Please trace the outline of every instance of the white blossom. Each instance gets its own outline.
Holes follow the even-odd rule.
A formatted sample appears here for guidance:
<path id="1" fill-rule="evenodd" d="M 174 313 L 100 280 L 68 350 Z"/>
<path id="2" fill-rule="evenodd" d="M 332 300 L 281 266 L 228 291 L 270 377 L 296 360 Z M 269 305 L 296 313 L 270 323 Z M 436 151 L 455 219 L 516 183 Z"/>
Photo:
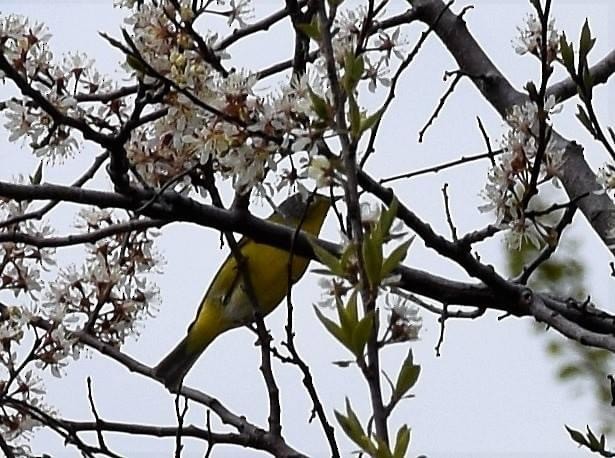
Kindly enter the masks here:
<path id="1" fill-rule="evenodd" d="M 410 304 L 407 299 L 399 295 L 392 293 L 387 293 L 385 297 L 385 307 L 390 310 L 389 326 L 392 341 L 396 342 L 401 341 L 417 340 L 422 326 L 422 317 L 420 316 L 418 306 Z"/>
<path id="2" fill-rule="evenodd" d="M 542 37 L 542 26 L 540 20 L 533 14 L 527 15 L 525 27 L 518 27 L 519 35 L 517 42 L 514 45 L 516 52 L 521 55 L 528 53 L 533 54 L 540 57 Z M 547 60 L 550 64 L 555 59 L 559 50 L 560 37 L 555 25 L 555 20 L 551 19 L 548 24 L 547 35 Z"/>
<path id="3" fill-rule="evenodd" d="M 381 208 L 377 205 L 370 202 L 360 202 L 360 210 L 361 222 L 365 225 L 371 226 L 375 225 L 380 218 L 381 212 Z"/>
<path id="4" fill-rule="evenodd" d="M 600 186 L 606 191 L 610 191 L 615 190 L 615 165 L 607 163 L 605 165 L 599 168 L 597 176 L 597 181 Z"/>
<path id="5" fill-rule="evenodd" d="M 253 9 L 251 4 L 253 0 L 229 0 L 230 11 L 222 13 L 228 17 L 227 24 L 229 26 L 233 24 L 233 22 L 237 22 L 241 29 L 247 26 L 246 20 L 252 16 Z"/>
<path id="6" fill-rule="evenodd" d="M 335 167 L 331 163 L 324 155 L 315 155 L 311 157 L 307 171 L 307 177 L 308 177 L 316 181 L 316 185 L 318 188 L 327 187 L 334 183 L 336 175 Z"/>
<path id="7" fill-rule="evenodd" d="M 401 28 L 397 27 L 392 34 L 387 33 L 386 31 L 380 30 L 375 41 L 375 48 L 382 53 L 381 61 L 388 67 L 390 64 L 390 58 L 391 54 L 395 55 L 397 59 L 402 60 L 405 58 L 403 48 L 408 44 L 405 40 L 401 38 Z"/>

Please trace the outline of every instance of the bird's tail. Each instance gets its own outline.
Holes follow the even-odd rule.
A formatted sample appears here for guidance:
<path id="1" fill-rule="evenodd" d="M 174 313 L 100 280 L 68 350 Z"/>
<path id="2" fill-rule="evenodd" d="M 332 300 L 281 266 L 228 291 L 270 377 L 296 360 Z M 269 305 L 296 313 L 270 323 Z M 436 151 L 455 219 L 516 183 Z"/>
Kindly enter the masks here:
<path id="1" fill-rule="evenodd" d="M 180 387 L 186 374 L 194 364 L 205 348 L 213 339 L 209 339 L 205 342 L 201 342 L 201 347 L 197 352 L 188 344 L 189 336 L 186 336 L 154 369 L 154 376 L 163 382 L 166 387 L 175 393 Z"/>
<path id="2" fill-rule="evenodd" d="M 228 324 L 225 320 L 218 307 L 207 303 L 203 303 L 195 321 L 189 327 L 186 337 L 154 368 L 154 375 L 158 380 L 162 381 L 169 390 L 177 392 L 181 386 L 184 377 L 197 360 L 202 353 L 217 336 L 229 328 Z"/>

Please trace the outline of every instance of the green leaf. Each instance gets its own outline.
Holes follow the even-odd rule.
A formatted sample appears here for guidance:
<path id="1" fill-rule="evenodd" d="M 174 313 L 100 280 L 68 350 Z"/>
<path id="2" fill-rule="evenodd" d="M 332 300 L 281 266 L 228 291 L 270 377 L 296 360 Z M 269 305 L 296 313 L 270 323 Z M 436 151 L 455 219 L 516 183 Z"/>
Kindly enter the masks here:
<path id="1" fill-rule="evenodd" d="M 375 453 L 375 458 L 393 458 L 392 454 L 387 443 L 383 440 L 380 438 L 376 438 L 377 446 L 376 455 Z"/>
<path id="2" fill-rule="evenodd" d="M 592 450 L 600 450 L 600 442 L 588 426 L 587 427 L 587 437 L 589 440 L 589 445 Z"/>
<path id="3" fill-rule="evenodd" d="M 127 44 L 130 49 L 135 53 L 136 53 L 138 48 L 137 47 L 131 35 L 125 28 L 121 28 L 121 32 L 126 44 Z"/>
<path id="4" fill-rule="evenodd" d="M 341 327 L 331 320 L 324 316 L 320 310 L 316 307 L 314 307 L 315 312 L 318 318 L 328 331 L 341 343 L 348 348 L 350 347 L 350 343 L 347 339 Z"/>
<path id="5" fill-rule="evenodd" d="M 383 258 L 382 249 L 382 238 L 374 236 L 377 234 L 370 234 L 364 238 L 362 246 L 362 251 L 365 270 L 370 287 L 374 289 L 380 284 Z"/>
<path id="6" fill-rule="evenodd" d="M 576 115 L 577 118 L 584 126 L 594 137 L 596 136 L 596 132 L 588 115 L 584 108 L 580 105 L 578 104 L 577 106 L 578 112 Z"/>
<path id="7" fill-rule="evenodd" d="M 340 321 L 340 329 L 344 336 L 344 340 L 343 342 L 348 349 L 352 351 L 352 337 L 353 331 L 356 325 L 356 321 L 353 321 L 351 316 L 349 316 L 346 310 L 342 304 L 337 304 L 336 307 L 338 312 L 338 316 Z"/>
<path id="8" fill-rule="evenodd" d="M 418 379 L 420 372 L 420 366 L 413 364 L 413 359 L 412 350 L 410 349 L 406 358 L 403 363 L 396 381 L 395 392 L 396 399 L 401 399 L 415 384 Z"/>
<path id="9" fill-rule="evenodd" d="M 344 271 L 341 264 L 339 259 L 334 255 L 329 252 L 323 248 L 315 242 L 310 239 L 310 244 L 315 254 L 319 261 L 328 267 L 333 274 L 340 276 L 344 276 Z"/>
<path id="10" fill-rule="evenodd" d="M 603 450 L 605 449 L 606 445 L 606 439 L 604 434 L 601 434 L 600 439 L 600 449 Z"/>
<path id="11" fill-rule="evenodd" d="M 352 338 L 352 350 L 355 356 L 359 358 L 363 355 L 366 344 L 370 337 L 371 337 L 374 324 L 374 316 L 372 312 L 368 312 L 355 327 L 353 331 Z"/>
<path id="12" fill-rule="evenodd" d="M 319 275 L 330 276 L 335 276 L 335 274 L 328 269 L 322 268 L 323 269 L 317 268 L 313 268 L 315 269 L 310 269 L 311 272 Z"/>
<path id="13" fill-rule="evenodd" d="M 550 341 L 552 342 L 548 342 L 546 350 L 549 355 L 556 356 L 560 355 L 562 352 L 562 344 L 558 341 Z"/>
<path id="14" fill-rule="evenodd" d="M 558 377 L 561 379 L 569 379 L 576 376 L 580 375 L 585 373 L 576 365 L 574 364 L 568 364 L 560 368 L 558 372 Z"/>
<path id="15" fill-rule="evenodd" d="M 343 85 L 347 94 L 351 94 L 354 90 L 362 77 L 364 69 L 364 63 L 362 55 L 356 56 L 351 51 L 344 56 L 344 66 L 345 72 L 343 78 Z"/>
<path id="16" fill-rule="evenodd" d="M 319 118 L 327 122 L 331 120 L 330 110 L 330 106 L 326 99 L 316 94 L 310 87 L 309 91 L 312 107 Z"/>
<path id="17" fill-rule="evenodd" d="M 148 69 L 147 68 L 142 61 L 132 54 L 126 54 L 126 63 L 142 77 L 144 75 L 148 73 Z"/>
<path id="18" fill-rule="evenodd" d="M 381 274 L 383 279 L 393 271 L 393 270 L 399 266 L 401 262 L 405 259 L 408 249 L 413 242 L 414 238 L 409 240 L 396 247 L 386 259 L 383 264 Z"/>
<path id="19" fill-rule="evenodd" d="M 355 326 L 358 321 L 357 292 L 357 290 L 353 290 L 349 299 L 345 310 L 350 320 Z"/>
<path id="20" fill-rule="evenodd" d="M 407 425 L 403 425 L 398 431 L 396 438 L 395 447 L 393 453 L 393 458 L 405 458 L 406 454 L 410 441 L 410 430 Z"/>
<path id="21" fill-rule="evenodd" d="M 341 368 L 345 368 L 350 367 L 354 362 L 355 364 L 355 360 L 340 360 L 336 361 L 332 361 L 332 364 L 337 366 Z"/>
<path id="22" fill-rule="evenodd" d="M 306 35 L 316 41 L 320 41 L 321 37 L 321 32 L 319 26 L 318 20 L 315 15 L 310 23 L 303 23 L 297 24 L 297 28 Z"/>
<path id="23" fill-rule="evenodd" d="M 568 42 L 565 33 L 562 33 L 562 36 L 560 38 L 560 49 L 563 63 L 566 68 L 571 75 L 575 75 L 574 56 L 574 51 L 573 44 Z"/>
<path id="24" fill-rule="evenodd" d="M 389 205 L 387 210 L 383 211 L 380 218 L 378 226 L 379 226 L 379 230 L 383 238 L 388 235 L 393 222 L 397 214 L 399 203 L 396 197 L 393 197 L 393 199 Z"/>
<path id="25" fill-rule="evenodd" d="M 595 43 L 595 39 L 591 37 L 591 32 L 589 27 L 588 20 L 586 19 L 582 28 L 581 35 L 579 43 L 579 58 L 577 70 L 577 75 L 583 75 L 586 69 L 588 68 L 587 57 L 590 51 L 593 47 Z"/>
<path id="26" fill-rule="evenodd" d="M 43 162 L 41 161 L 38 166 L 33 176 L 30 177 L 30 180 L 31 184 L 37 185 L 41 183 L 42 182 L 43 172 Z"/>
<path id="27" fill-rule="evenodd" d="M 360 125 L 359 131 L 359 135 L 361 135 L 366 131 L 373 127 L 381 118 L 383 111 L 379 110 L 367 118 L 362 118 Z"/>
<path id="28" fill-rule="evenodd" d="M 582 433 L 581 432 L 568 427 L 566 424 L 565 427 L 572 439 L 580 445 L 589 446 L 589 444 Z"/>
<path id="29" fill-rule="evenodd" d="M 346 397 L 346 415 L 334 410 L 334 413 L 338 422 L 348 437 L 363 450 L 373 455 L 376 450 L 375 449 L 366 435 L 362 427 L 358 418 L 352 409 L 349 399 Z"/>
<path id="30" fill-rule="evenodd" d="M 591 37 L 591 32 L 587 17 L 582 28 L 579 47 L 579 51 L 580 55 L 585 59 L 593 47 L 595 43 L 596 39 Z"/>
<path id="31" fill-rule="evenodd" d="M 349 113 L 350 129 L 353 140 L 358 140 L 360 135 L 361 121 L 361 114 L 355 98 L 353 94 L 349 92 L 348 96 L 349 106 Z"/>
<path id="32" fill-rule="evenodd" d="M 129 53 L 129 51 L 122 42 L 102 32 L 98 33 L 112 46 L 120 50 L 124 53 Z"/>

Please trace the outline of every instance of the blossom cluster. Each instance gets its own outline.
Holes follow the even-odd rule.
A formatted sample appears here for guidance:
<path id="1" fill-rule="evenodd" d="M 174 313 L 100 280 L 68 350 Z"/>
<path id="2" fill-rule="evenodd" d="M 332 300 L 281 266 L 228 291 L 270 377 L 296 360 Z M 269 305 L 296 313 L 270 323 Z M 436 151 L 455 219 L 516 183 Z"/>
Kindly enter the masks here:
<path id="1" fill-rule="evenodd" d="M 138 173 L 151 185 L 160 186 L 175 180 L 178 175 L 187 175 L 198 184 L 199 172 L 188 173 L 210 163 L 213 171 L 226 179 L 231 179 L 236 190 L 245 193 L 264 180 L 268 170 L 275 169 L 276 163 L 282 158 L 284 137 L 292 137 L 291 131 L 302 123 L 298 120 L 313 117 L 308 105 L 297 94 L 298 89 L 307 92 L 307 88 L 295 88 L 292 84 L 284 86 L 278 93 L 257 94 L 255 87 L 257 80 L 254 74 L 241 70 L 227 72 L 222 69 L 222 63 L 229 57 L 226 51 L 217 46 L 218 35 L 205 33 L 197 36 L 194 32 L 195 22 L 208 11 L 193 11 L 190 7 L 191 2 L 183 2 L 184 7 L 178 11 L 167 2 L 162 2 L 159 6 L 148 4 L 136 9 L 127 20 L 142 63 L 148 67 L 147 79 L 167 82 L 174 87 L 164 97 L 163 105 L 168 111 L 165 117 L 134 131 L 127 147 L 129 159 L 135 166 Z M 235 11 L 234 18 L 241 17 L 247 4 L 232 2 L 228 5 Z M 210 53 L 204 57 L 202 50 L 205 45 Z M 161 7 L 167 14 L 160 14 Z M 185 183 L 178 180 L 180 187 Z"/>
<path id="2" fill-rule="evenodd" d="M 70 53 L 63 57 L 60 62 L 55 62 L 47 42 L 51 36 L 44 25 L 17 15 L 10 15 L 0 18 L 0 51 L 2 58 L 7 60 L 21 79 L 31 87 L 34 93 L 23 97 L 14 97 L 5 102 L 4 113 L 6 120 L 4 125 L 10 133 L 9 141 L 21 140 L 27 143 L 37 156 L 50 163 L 59 162 L 75 154 L 79 146 L 79 138 L 76 131 L 61 121 L 67 117 L 83 120 L 96 118 L 96 129 L 109 132 L 116 128 L 120 121 L 116 119 L 124 114 L 122 104 L 116 101 L 93 102 L 93 95 L 111 91 L 115 86 L 95 69 L 93 60 L 81 53 Z M 43 109 L 42 101 L 52 107 Z"/>
<path id="3" fill-rule="evenodd" d="M 33 369 L 48 370 L 56 377 L 60 377 L 69 360 L 78 358 L 82 347 L 78 339 L 78 332 L 87 332 L 104 342 L 116 346 L 122 345 L 127 336 L 136 334 L 141 320 L 154 313 L 159 301 L 157 288 L 149 278 L 162 262 L 153 247 L 154 231 L 148 230 L 111 235 L 87 246 L 87 258 L 81 267 L 56 268 L 54 257 L 55 250 L 50 248 L 37 248 L 24 243 L 4 242 L 0 244 L 0 291 L 11 292 L 14 297 L 12 305 L 0 304 L 0 395 L 3 399 L 3 408 L 0 414 L 0 432 L 27 456 L 27 445 L 17 445 L 21 440 L 26 440 L 30 431 L 39 424 L 40 414 L 53 415 L 53 410 L 44 403 L 44 391 L 39 377 L 33 374 Z M 0 234 L 15 231 L 40 240 L 47 238 L 52 233 L 45 221 L 19 220 L 25 216 L 29 206 L 28 202 L 0 201 L 0 221 L 5 222 Z M 118 223 L 118 217 L 108 210 L 82 210 L 76 225 L 86 233 L 97 231 Z M 25 354 L 21 354 L 28 345 L 32 348 Z M 44 274 L 54 279 L 43 281 Z"/>
<path id="4" fill-rule="evenodd" d="M 408 42 L 401 34 L 401 28 L 396 28 L 391 32 L 381 29 L 372 37 L 368 37 L 368 42 L 363 57 L 365 64 L 363 79 L 368 81 L 368 90 L 374 93 L 378 86 L 389 87 L 392 81 L 388 76 L 391 60 L 391 56 L 395 56 L 400 61 L 404 59 Z M 343 10 L 335 19 L 335 28 L 337 32 L 332 38 L 332 43 L 335 59 L 338 64 L 343 63 L 346 54 L 355 52 L 368 11 L 364 4 L 356 8 Z M 322 73 L 325 74 L 325 57 L 321 56 L 316 62 L 316 66 L 322 69 Z M 379 15 L 384 15 L 384 9 L 379 11 Z M 379 20 L 376 15 L 375 21 Z"/>
<path id="5" fill-rule="evenodd" d="M 537 248 L 551 241 L 554 235 L 551 214 L 541 210 L 532 179 L 538 166 L 537 186 L 549 180 L 558 187 L 558 179 L 564 160 L 564 149 L 558 146 L 557 142 L 549 133 L 551 115 L 560 112 L 563 107 L 557 106 L 555 96 L 551 95 L 545 99 L 541 110 L 536 102 L 529 100 L 522 104 L 513 106 L 506 118 L 510 128 L 502 141 L 502 153 L 497 162 L 489 171 L 485 188 L 481 194 L 488 203 L 478 208 L 483 212 L 496 211 L 496 223 L 505 229 L 510 229 L 507 240 L 509 248 L 519 249 L 526 240 Z M 520 35 L 515 51 L 520 54 L 530 53 L 540 58 L 543 31 L 541 21 L 534 15 L 528 15 L 525 26 L 518 28 Z M 555 27 L 554 21 L 550 20 L 547 25 L 547 64 L 553 63 L 559 52 L 559 33 Z M 541 118 L 543 119 L 546 145 L 539 145 L 540 139 Z M 543 151 L 540 164 L 535 165 L 540 147 Z"/>
<path id="6" fill-rule="evenodd" d="M 152 245 L 157 233 L 153 230 L 146 231 L 122 232 L 99 240 L 86 246 L 87 254 L 84 264 L 78 269 L 75 265 L 59 270 L 58 275 L 45 292 L 42 308 L 45 314 L 55 322 L 60 322 L 71 331 L 79 331 L 84 330 L 98 337 L 102 342 L 119 347 L 127 337 L 137 332 L 140 321 L 156 312 L 159 301 L 159 290 L 149 278 L 150 274 L 158 271 L 162 260 Z M 79 214 L 77 225 L 87 233 L 100 230 L 119 223 L 118 217 L 112 211 L 104 210 L 84 209 Z"/>
<path id="7" fill-rule="evenodd" d="M 45 389 L 42 380 L 31 369 L 14 373 L 6 382 L 4 376 L 0 381 L 0 394 L 3 398 L 3 408 L 0 412 L 0 433 L 5 440 L 10 443 L 15 457 L 29 457 L 33 456 L 27 442 L 35 428 L 42 426 L 40 419 L 41 415 L 53 416 L 56 412 L 44 402 Z"/>
<path id="8" fill-rule="evenodd" d="M 510 230 L 508 243 L 511 248 L 519 249 L 525 239 L 537 247 L 550 240 L 552 234 L 549 214 L 531 215 L 534 211 L 539 210 L 537 199 L 529 197 L 531 179 L 539 145 L 538 138 L 539 134 L 538 107 L 536 103 L 528 101 L 521 106 L 514 106 L 507 118 L 510 129 L 502 141 L 503 152 L 495 166 L 490 170 L 482 196 L 488 202 L 479 208 L 482 212 L 496 211 L 496 223 Z M 538 184 L 551 180 L 557 185 L 557 179 L 564 161 L 564 149 L 558 148 L 555 140 L 551 138 L 546 145 L 539 171 Z M 556 106 L 554 97 L 550 96 L 543 107 L 548 118 L 551 114 L 558 112 L 561 108 Z"/>
<path id="9" fill-rule="evenodd" d="M 133 131 L 127 148 L 129 157 L 139 174 L 151 185 L 158 186 L 173 184 L 183 188 L 187 180 L 197 187 L 203 180 L 203 165 L 210 164 L 210 170 L 231 181 L 236 191 L 244 193 L 266 181 L 268 172 L 277 170 L 278 164 L 290 154 L 307 153 L 307 159 L 295 163 L 309 165 L 318 151 L 317 142 L 329 136 L 331 125 L 326 124 L 312 103 L 314 94 L 333 107 L 333 102 L 328 83 L 325 58 L 321 55 L 302 77 L 294 77 L 271 90 L 259 88 L 257 74 L 242 69 L 224 70 L 224 64 L 230 57 L 228 49 L 224 47 L 216 34 L 200 31 L 197 37 L 195 31 L 208 10 L 193 9 L 190 2 L 183 1 L 179 10 L 168 2 L 141 5 L 133 10 L 127 21 L 143 70 L 137 65 L 133 66 L 146 81 L 164 81 L 173 87 L 164 97 L 163 104 L 168 111 L 163 118 Z M 388 86 L 391 82 L 383 75 L 392 54 L 401 59 L 404 43 L 397 28 L 392 34 L 382 31 L 372 39 L 365 55 L 365 70 L 362 78 L 368 81 L 370 90 L 375 90 L 377 84 Z M 341 12 L 335 23 L 340 31 L 332 38 L 337 67 L 342 70 L 346 54 L 355 48 L 366 10 L 362 8 Z M 248 9 L 248 2 L 219 2 L 221 10 L 231 18 L 241 17 Z M 305 170 L 296 174 L 292 163 L 292 173 L 283 174 L 281 186 L 314 177 Z M 377 60 L 372 63 L 370 54 L 376 54 Z M 327 180 L 319 180 L 318 185 L 327 185 Z"/>
<path id="10" fill-rule="evenodd" d="M 308 158 L 294 163 L 307 165 L 316 151 L 317 141 L 327 137 L 331 132 L 314 109 L 311 97 L 314 93 L 333 106 L 325 70 L 326 62 L 322 54 L 308 69 L 308 73 L 282 83 L 273 90 L 258 89 L 257 74 L 240 69 L 225 70 L 225 63 L 230 57 L 228 50 L 214 33 L 201 30 L 208 15 L 227 17 L 229 25 L 246 26 L 252 11 L 252 2 L 248 0 L 232 0 L 201 4 L 187 0 L 152 2 L 120 0 L 115 5 L 130 9 L 126 22 L 130 39 L 125 48 L 131 51 L 124 67 L 136 75 L 146 90 L 151 110 L 162 110 L 166 113 L 153 121 L 131 129 L 126 148 L 128 157 L 139 180 L 155 187 L 174 185 L 184 190 L 189 182 L 203 193 L 203 179 L 209 180 L 208 173 L 214 172 L 231 181 L 236 191 L 243 193 L 262 185 L 271 171 L 290 154 L 301 153 Z M 78 128 L 66 126 L 65 118 L 82 121 L 95 131 L 114 134 L 130 120 L 129 107 L 137 100 L 135 91 L 121 91 L 95 69 L 93 61 L 82 54 L 70 54 L 57 64 L 46 42 L 51 36 L 44 25 L 14 15 L 0 20 L 1 52 L 20 74 L 40 94 L 40 100 L 16 96 L 5 104 L 4 110 L 11 141 L 24 140 L 38 156 L 50 162 L 59 162 L 75 153 L 79 147 Z M 392 56 L 402 59 L 405 43 L 398 28 L 390 32 L 382 30 L 369 39 L 363 56 L 365 67 L 362 77 L 372 92 L 378 85 L 389 86 L 391 81 L 385 76 Z M 332 38 L 337 67 L 342 71 L 345 56 L 355 49 L 367 12 L 365 8 L 342 10 L 336 18 L 337 33 Z M 276 188 L 312 177 L 305 170 L 297 174 L 291 161 L 291 172 L 282 177 Z M 56 112 L 50 113 L 41 100 L 50 101 Z M 317 183 L 324 186 L 327 180 Z"/>

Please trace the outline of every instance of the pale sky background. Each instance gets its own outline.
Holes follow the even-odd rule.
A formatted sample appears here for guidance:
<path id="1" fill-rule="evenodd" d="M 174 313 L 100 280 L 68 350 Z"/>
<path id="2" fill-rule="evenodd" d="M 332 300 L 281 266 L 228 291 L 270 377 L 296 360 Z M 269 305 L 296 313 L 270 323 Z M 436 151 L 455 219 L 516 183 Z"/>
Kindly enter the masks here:
<path id="1" fill-rule="evenodd" d="M 493 312 L 476 321 L 449 321 L 441 358 L 434 357 L 439 330 L 435 316 L 423 311 L 424 323 L 420 341 L 412 344 L 416 362 L 422 365 L 421 377 L 413 392 L 416 398 L 401 403 L 391 423 L 392 435 L 403 421 L 412 427 L 411 457 L 424 453 L 430 457 L 587 457 L 569 440 L 564 423 L 582 430 L 586 424 L 598 426 L 591 393 L 577 398 L 571 387 L 555 382 L 555 365 L 545 354 L 543 340 L 532 333 L 530 319 L 509 318 L 499 322 Z M 467 79 L 462 82 L 420 145 L 415 139 L 444 92 L 443 71 L 457 69 L 452 59 L 435 35 L 428 40 L 406 76 L 379 135 L 378 152 L 369 162 L 368 171 L 378 178 L 482 152 L 485 148 L 475 118 L 480 115 L 495 145 L 505 130 L 501 119 Z M 227 252 L 218 250 L 218 233 L 210 229 L 178 224 L 165 228 L 158 247 L 168 261 L 158 281 L 162 294 L 161 312 L 145 323 L 138 340 L 131 339 L 122 350 L 145 363 L 155 365 L 182 337 L 195 312 L 203 292 Z M 64 379 L 46 378 L 49 404 L 56 406 L 67 419 L 91 420 L 85 378 L 91 375 L 98 412 L 106 420 L 173 426 L 175 418 L 173 399 L 159 384 L 135 375 L 93 351 L 70 366 Z M 227 407 L 259 425 L 266 426 L 267 400 L 253 335 L 243 328 L 223 335 L 208 350 L 187 377 L 186 383 L 219 398 Z M 51 47 L 57 57 L 70 50 L 86 52 L 103 72 L 119 78 L 118 63 L 123 58 L 96 34 L 101 30 L 119 38 L 122 12 L 112 7 L 112 1 L 0 1 L 0 14 L 19 13 L 46 22 L 53 35 Z M 368 419 L 368 391 L 356 368 L 339 369 L 330 362 L 349 357 L 316 320 L 311 304 L 319 299 L 316 274 L 308 274 L 294 290 L 298 348 L 308 360 L 330 420 L 334 422 L 333 409 L 342 410 L 347 395 L 364 423 Z M 492 223 L 492 216 L 478 213 L 488 162 L 404 181 L 394 185 L 399 197 L 437 230 L 448 236 L 440 188 L 448 182 L 453 215 L 461 233 Z M 528 0 L 492 1 L 477 0 L 465 17 L 471 32 L 507 77 L 520 89 L 528 79 L 539 79 L 538 60 L 516 55 L 511 43 L 530 8 Z M 297 369 L 274 365 L 282 395 L 283 431 L 290 445 L 312 456 L 327 456 L 328 450 L 317 422 L 306 425 L 311 405 L 303 389 Z M 597 61 L 615 46 L 612 27 L 615 11 L 612 0 L 596 1 L 553 1 L 556 23 L 575 43 L 585 17 L 589 17 L 593 34 L 598 38 L 591 60 Z M 615 281 L 609 280 L 608 253 L 580 216 L 565 236 L 582 240 L 578 256 L 585 262 L 592 299 L 605 308 L 613 304 Z M 288 21 L 231 49 L 235 66 L 259 69 L 291 55 L 292 43 Z M 125 456 L 172 457 L 174 439 L 152 439 L 106 434 L 108 445 Z M 576 101 L 568 101 L 563 112 L 555 117 L 555 128 L 565 137 L 583 143 L 589 163 L 596 168 L 607 158 L 603 150 L 586 135 L 574 119 Z M 6 143 L 6 133 L 0 134 L 0 179 L 6 179 L 17 172 L 32 173 L 37 163 L 26 150 Z M 466 279 L 461 270 L 415 242 L 405 263 L 452 278 Z M 98 151 L 86 144 L 78 158 L 46 172 L 46 182 L 69 183 Z M 65 449 L 58 436 L 42 431 L 32 439 L 33 451 L 58 456 L 77 456 L 75 449 Z M 613 90 L 596 89 L 599 113 L 605 124 L 613 125 Z M 383 352 L 383 368 L 394 375 L 409 346 L 398 345 Z M 501 243 L 497 239 L 480 247 L 481 258 L 502 267 Z M 266 321 L 275 336 L 282 337 L 286 313 L 282 306 Z M 212 456 L 261 456 L 255 451 L 217 445 Z M 52 222 L 66 231 L 73 220 L 71 208 L 53 213 Z M 206 444 L 185 439 L 186 457 L 203 456 Z M 187 422 L 204 425 L 205 409 L 193 405 Z M 278 9 L 283 1 L 255 0 L 258 12 Z M 78 262 L 79 249 L 61 250 L 60 262 Z M 403 30 L 412 45 L 425 26 L 416 24 Z M 331 219 L 322 234 L 323 238 L 336 241 L 338 235 Z M 338 429 L 337 436 L 346 457 L 353 449 Z M 101 173 L 92 186 L 104 187 L 105 180 Z M 405 8 L 405 1 L 392 0 L 393 8 Z M 222 20 L 215 20 L 213 26 L 224 30 Z M 275 86 L 275 81 L 266 80 L 260 87 Z M 459 1 L 454 11 L 469 3 Z M 558 69 L 554 82 L 563 76 Z"/>

